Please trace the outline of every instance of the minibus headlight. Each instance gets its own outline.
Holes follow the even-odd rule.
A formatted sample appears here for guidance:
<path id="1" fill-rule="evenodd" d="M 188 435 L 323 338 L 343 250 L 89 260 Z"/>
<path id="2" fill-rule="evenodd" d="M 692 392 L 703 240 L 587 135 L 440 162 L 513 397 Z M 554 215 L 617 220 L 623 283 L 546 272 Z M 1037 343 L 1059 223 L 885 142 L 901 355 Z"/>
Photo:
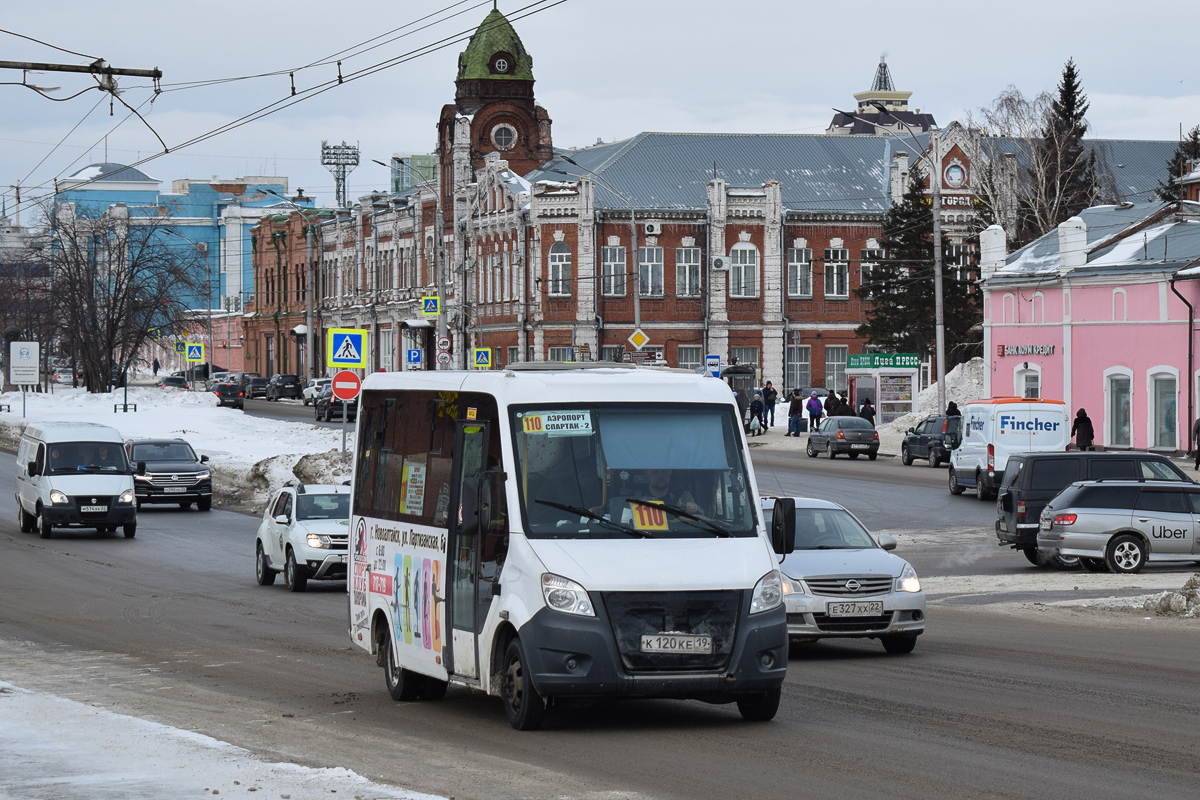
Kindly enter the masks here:
<path id="1" fill-rule="evenodd" d="M 561 576 L 545 572 L 542 576 L 542 586 L 545 602 L 551 609 L 565 613 L 586 616 L 595 616 L 594 610 L 586 590 L 579 584 Z"/>
<path id="2" fill-rule="evenodd" d="M 64 493 L 59 490 L 52 490 L 49 494 L 49 498 L 52 504 L 58 505 L 67 504 L 70 502 L 68 497 Z"/>
<path id="3" fill-rule="evenodd" d="M 778 607 L 783 601 L 782 577 L 779 571 L 773 570 L 761 578 L 754 588 L 751 601 L 750 610 L 751 614 L 761 613 Z"/>
<path id="4" fill-rule="evenodd" d="M 911 565 L 906 563 L 901 575 L 895 582 L 895 586 L 896 590 L 910 593 L 917 593 L 921 591 L 921 586 L 919 580 L 915 571 Z"/>
<path id="5" fill-rule="evenodd" d="M 118 503 L 123 504 L 132 504 L 135 500 L 135 492 L 131 489 L 125 489 L 118 498 Z"/>

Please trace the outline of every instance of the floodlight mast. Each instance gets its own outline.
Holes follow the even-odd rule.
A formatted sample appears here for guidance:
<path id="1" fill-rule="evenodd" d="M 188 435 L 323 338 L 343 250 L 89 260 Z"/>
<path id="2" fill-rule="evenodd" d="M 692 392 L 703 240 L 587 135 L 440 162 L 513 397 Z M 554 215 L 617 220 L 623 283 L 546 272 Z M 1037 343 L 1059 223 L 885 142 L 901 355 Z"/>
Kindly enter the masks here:
<path id="1" fill-rule="evenodd" d="M 341 208 L 347 208 L 346 187 L 347 174 L 359 165 L 359 145 L 349 145 L 344 141 L 339 145 L 331 145 L 324 139 L 321 146 L 321 163 L 333 174 L 335 181 L 335 194 L 337 206 Z"/>

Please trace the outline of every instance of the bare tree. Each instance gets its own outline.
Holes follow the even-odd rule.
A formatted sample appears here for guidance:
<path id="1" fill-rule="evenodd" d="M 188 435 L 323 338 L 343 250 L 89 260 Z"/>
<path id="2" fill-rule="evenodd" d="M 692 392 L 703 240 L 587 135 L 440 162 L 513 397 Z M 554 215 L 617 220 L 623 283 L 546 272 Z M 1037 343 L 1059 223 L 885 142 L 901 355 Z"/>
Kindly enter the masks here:
<path id="1" fill-rule="evenodd" d="M 5 299 L 0 305 L 0 330 L 4 331 L 6 339 L 28 339 L 42 343 L 43 363 L 49 356 L 49 343 L 55 338 L 57 325 L 51 308 L 50 271 L 46 258 L 45 239 L 34 234 L 22 237 L 20 246 L 5 248 L 0 254 L 0 298 Z"/>
<path id="2" fill-rule="evenodd" d="M 170 221 L 169 215 L 136 216 L 125 205 L 114 205 L 96 217 L 77 215 L 74 207 L 59 207 L 51 217 L 51 266 L 53 281 L 53 308 L 69 351 L 75 356 L 76 368 L 90 392 L 106 391 L 154 331 L 165 334 L 179 329 L 188 294 L 194 289 L 205 266 L 195 249 L 173 246 L 162 233 Z"/>

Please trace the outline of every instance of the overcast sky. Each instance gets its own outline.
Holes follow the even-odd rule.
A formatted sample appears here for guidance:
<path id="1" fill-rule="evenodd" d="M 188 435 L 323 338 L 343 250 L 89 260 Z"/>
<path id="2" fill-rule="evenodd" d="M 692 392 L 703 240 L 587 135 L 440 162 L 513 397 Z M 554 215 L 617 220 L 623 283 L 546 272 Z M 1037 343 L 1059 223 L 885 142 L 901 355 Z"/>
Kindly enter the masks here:
<path id="1" fill-rule="evenodd" d="M 1176 140 L 1180 129 L 1200 125 L 1200 74 L 1195 61 L 1200 5 L 1195 0 L 962 2 L 807 2 L 795 0 L 562 0 L 499 0 L 534 60 L 536 100 L 551 114 L 555 146 L 582 146 L 650 131 L 822 133 L 836 108 L 852 108 L 854 92 L 868 89 L 884 52 L 898 90 L 912 90 L 911 106 L 933 114 L 942 126 L 989 103 L 1010 84 L 1029 95 L 1054 89 L 1067 58 L 1075 58 L 1089 101 L 1090 136 Z M 165 92 L 152 102 L 147 79 L 121 78 L 122 99 L 137 108 L 171 149 L 292 94 L 287 74 L 181 89 L 178 84 L 294 70 L 298 92 L 337 79 L 335 64 L 298 69 L 397 29 L 364 54 L 343 53 L 342 73 L 347 76 L 476 28 L 493 2 L 434 0 L 257 3 L 253 2 L 152 3 L 123 0 L 0 0 L 0 28 L 82 54 L 78 56 L 0 32 L 0 60 L 84 64 L 96 56 L 119 68 L 162 69 Z M 456 62 L 465 40 L 353 80 L 254 122 L 141 165 L 167 191 L 173 179 L 281 175 L 323 204 L 333 202 L 332 176 L 319 164 L 320 141 L 359 143 L 362 163 L 349 177 L 350 197 L 389 186 L 385 163 L 393 153 L 432 152 L 439 110 L 454 98 Z M 0 85 L 0 181 L 12 216 L 12 184 L 21 183 L 26 198 L 90 163 L 106 160 L 129 164 L 163 151 L 153 131 L 117 103 L 110 118 L 108 96 L 92 90 L 66 102 L 53 102 L 20 85 Z M 86 74 L 34 73 L 27 80 L 62 98 L 95 84 Z M 0 82 L 21 82 L 20 71 L 0 70 Z"/>

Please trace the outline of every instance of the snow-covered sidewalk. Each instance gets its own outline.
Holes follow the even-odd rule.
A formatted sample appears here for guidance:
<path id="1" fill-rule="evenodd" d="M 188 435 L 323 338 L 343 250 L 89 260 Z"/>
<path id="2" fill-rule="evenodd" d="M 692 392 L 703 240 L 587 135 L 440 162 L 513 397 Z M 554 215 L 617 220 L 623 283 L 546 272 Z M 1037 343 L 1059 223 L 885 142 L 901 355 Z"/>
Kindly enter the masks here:
<path id="1" fill-rule="evenodd" d="M 0 751 L 6 755 L 0 774 L 0 798 L 54 798 L 60 800 L 119 798 L 130 800 L 228 795 L 303 800 L 340 796 L 374 800 L 378 799 L 441 800 L 435 796 L 401 791 L 374 782 L 343 768 L 318 769 L 264 760 L 243 749 L 200 734 L 118 714 L 70 700 L 26 690 L 0 680 Z"/>

